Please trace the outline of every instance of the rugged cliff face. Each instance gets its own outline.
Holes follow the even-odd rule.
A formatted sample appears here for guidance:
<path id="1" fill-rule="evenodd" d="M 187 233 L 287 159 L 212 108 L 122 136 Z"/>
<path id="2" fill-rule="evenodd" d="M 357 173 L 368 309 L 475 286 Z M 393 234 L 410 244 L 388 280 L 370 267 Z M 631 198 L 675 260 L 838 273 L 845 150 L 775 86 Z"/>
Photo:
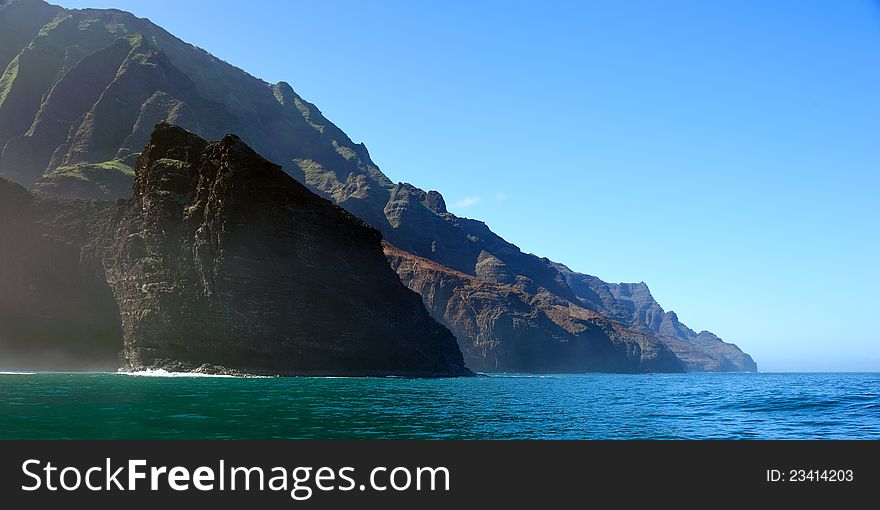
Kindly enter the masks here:
<path id="1" fill-rule="evenodd" d="M 757 366 L 753 359 L 735 345 L 727 343 L 708 331 L 695 332 L 679 321 L 678 316 L 673 312 L 666 312 L 654 299 L 645 283 L 607 283 L 595 277 L 574 272 L 562 264 L 554 265 L 561 272 L 583 305 L 644 334 L 655 336 L 667 345 L 686 365 L 689 371 L 757 371 Z"/>
<path id="2" fill-rule="evenodd" d="M 125 365 L 131 369 L 156 368 L 219 371 L 226 369 L 268 374 L 456 376 L 468 374 L 452 333 L 429 317 L 417 295 L 405 288 L 385 262 L 379 233 L 337 206 L 317 196 L 230 134 L 213 144 L 170 124 L 159 125 L 137 163 L 134 196 L 122 204 L 110 223 L 116 227 L 106 256 L 107 278 L 121 310 Z"/>
<path id="3" fill-rule="evenodd" d="M 129 198 L 137 159 L 155 123 L 169 121 L 210 140 L 232 131 L 308 188 L 329 199 L 376 228 L 394 246 L 458 272 L 514 288 L 530 296 L 548 292 L 561 299 L 605 314 L 607 309 L 571 289 L 574 282 L 550 261 L 525 253 L 490 230 L 486 223 L 450 214 L 440 193 L 389 180 L 372 161 L 366 147 L 353 141 L 284 82 L 268 84 L 175 37 L 149 21 L 118 10 L 67 10 L 36 0 L 6 0 L 0 7 L 0 174 L 31 189 L 40 197 L 102 199 Z M 690 369 L 716 370 L 727 362 L 714 363 L 702 354 L 714 342 L 697 342 L 697 335 L 662 336 L 678 346 L 675 352 L 688 353 Z M 639 329 L 640 321 L 622 321 L 625 325 Z M 651 328 L 640 331 L 653 335 L 659 334 Z"/>
<path id="4" fill-rule="evenodd" d="M 405 284 L 420 294 L 432 314 L 455 333 L 470 368 L 481 371 L 532 372 L 682 372 L 685 367 L 665 345 L 652 337 L 628 330 L 597 313 L 574 304 L 544 290 L 534 296 L 514 286 L 497 283 L 452 270 L 426 259 L 415 256 L 386 244 L 385 253 Z"/>
<path id="5" fill-rule="evenodd" d="M 110 204 L 66 204 L 62 206 L 37 200 L 21 186 L 0 179 L 0 366 L 6 369 L 28 369 L 59 370 L 82 369 L 104 370 L 118 367 L 121 348 L 121 333 L 118 309 L 106 281 L 95 241 L 96 237 L 90 229 L 91 220 L 104 214 Z"/>

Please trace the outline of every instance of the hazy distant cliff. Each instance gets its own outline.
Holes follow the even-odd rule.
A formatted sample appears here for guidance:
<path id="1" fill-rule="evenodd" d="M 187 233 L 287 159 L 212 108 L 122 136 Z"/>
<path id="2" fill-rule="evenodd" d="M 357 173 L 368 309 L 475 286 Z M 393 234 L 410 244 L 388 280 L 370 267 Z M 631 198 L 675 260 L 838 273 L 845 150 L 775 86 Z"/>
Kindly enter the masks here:
<path id="1" fill-rule="evenodd" d="M 482 371 L 535 372 L 683 372 L 686 367 L 666 345 L 652 337 L 629 330 L 597 313 L 574 304 L 546 291 L 533 295 L 515 287 L 486 280 L 455 271 L 387 245 L 384 251 L 405 284 L 422 295 L 429 311 L 456 334 L 469 367 Z"/>
<path id="2" fill-rule="evenodd" d="M 448 211 L 440 193 L 389 180 L 372 161 L 365 146 L 354 142 L 286 83 L 268 84 L 177 38 L 149 21 L 118 10 L 67 10 L 36 0 L 8 0 L 0 2 L 0 174 L 31 189 L 37 196 L 56 198 L 118 199 L 130 197 L 137 159 L 156 122 L 169 121 L 205 138 L 214 140 L 232 131 L 264 157 L 281 165 L 289 175 L 373 226 L 396 248 L 439 264 L 437 280 L 454 271 L 497 285 L 496 306 L 525 306 L 529 316 L 541 317 L 546 300 L 522 299 L 507 301 L 503 293 L 510 288 L 520 296 L 548 296 L 549 300 L 600 313 L 668 347 L 684 361 L 687 370 L 755 370 L 754 363 L 735 346 L 722 342 L 709 333 L 692 334 L 681 324 L 674 335 L 616 311 L 615 307 L 575 289 L 580 277 L 547 260 L 524 252 L 490 230 L 482 221 L 457 217 Z M 505 343 L 522 359 L 547 359 L 528 355 L 546 339 L 556 336 L 556 323 L 534 322 L 534 343 L 525 342 L 520 328 L 509 331 L 524 340 Z M 466 320 L 479 327 L 457 338 L 465 348 L 493 335 L 502 335 L 465 308 Z M 428 287 L 416 286 L 429 306 Z M 521 370 L 549 370 L 544 362 Z M 431 310 L 437 320 L 447 321 L 443 312 Z M 567 366 L 567 358 L 559 356 L 557 369 Z M 625 308 L 628 299 L 614 298 Z M 521 312 L 510 309 L 507 313 L 514 317 Z M 569 224 L 553 228 L 572 229 Z"/>
<path id="3" fill-rule="evenodd" d="M 122 348 L 118 308 L 104 277 L 97 237 L 90 230 L 90 221 L 106 213 L 111 204 L 53 204 L 37 200 L 23 188 L 0 178 L 0 367 L 7 369 L 110 369 L 119 365 L 119 354 Z"/>
<path id="4" fill-rule="evenodd" d="M 655 336 L 671 348 L 690 370 L 701 371 L 757 371 L 757 366 L 750 356 L 734 345 L 727 343 L 708 331 L 697 333 L 681 323 L 674 312 L 666 312 L 654 299 L 645 283 L 634 284 L 626 283 L 614 284 L 605 282 L 593 276 L 576 273 L 561 264 L 555 264 L 572 288 L 583 305 L 642 333 Z"/>

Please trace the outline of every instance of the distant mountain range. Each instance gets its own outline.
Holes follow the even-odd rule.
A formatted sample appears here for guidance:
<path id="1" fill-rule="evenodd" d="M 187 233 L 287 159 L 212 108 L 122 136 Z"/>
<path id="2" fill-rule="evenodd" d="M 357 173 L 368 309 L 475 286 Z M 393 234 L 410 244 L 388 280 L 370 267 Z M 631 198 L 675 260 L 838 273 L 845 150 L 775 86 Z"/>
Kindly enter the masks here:
<path id="1" fill-rule="evenodd" d="M 707 332 L 695 333 L 658 305 L 644 284 L 610 284 L 518 249 L 477 220 L 458 217 L 447 211 L 442 194 L 389 180 L 372 161 L 364 144 L 356 144 L 286 83 L 268 84 L 177 38 L 149 21 L 118 10 L 67 10 L 36 0 L 0 0 L 0 115 L 0 176 L 29 188 L 39 198 L 58 200 L 79 199 L 114 200 L 131 196 L 137 159 L 158 122 L 170 122 L 210 140 L 232 133 L 316 193 L 331 200 L 381 232 L 389 260 L 407 286 L 419 293 L 434 318 L 454 332 L 470 367 L 490 371 L 756 371 L 756 364 L 745 352 Z"/>

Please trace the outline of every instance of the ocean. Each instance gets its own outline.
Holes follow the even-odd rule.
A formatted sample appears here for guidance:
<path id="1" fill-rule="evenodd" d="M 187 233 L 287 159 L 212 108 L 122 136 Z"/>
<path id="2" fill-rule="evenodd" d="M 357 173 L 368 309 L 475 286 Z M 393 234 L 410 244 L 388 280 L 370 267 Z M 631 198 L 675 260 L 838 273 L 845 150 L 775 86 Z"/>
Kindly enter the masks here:
<path id="1" fill-rule="evenodd" d="M 138 375 L 107 373 L 1 373 L 0 378 L 0 438 L 5 439 L 880 439 L 880 374 L 823 373 L 797 374 L 643 374 L 525 375 L 509 374 L 455 379 L 358 378 L 250 378 L 178 376 L 161 373 Z"/>

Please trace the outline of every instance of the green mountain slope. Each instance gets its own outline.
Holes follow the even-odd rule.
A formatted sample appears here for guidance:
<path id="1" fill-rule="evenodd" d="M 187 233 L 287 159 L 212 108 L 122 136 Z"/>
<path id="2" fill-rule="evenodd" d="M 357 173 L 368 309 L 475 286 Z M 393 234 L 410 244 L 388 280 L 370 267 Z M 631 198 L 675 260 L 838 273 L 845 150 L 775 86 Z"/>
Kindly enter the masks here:
<path id="1" fill-rule="evenodd" d="M 523 252 L 491 231 L 484 223 L 449 214 L 440 193 L 390 181 L 372 161 L 365 146 L 354 142 L 286 83 L 268 84 L 179 39 L 145 19 L 117 10 L 67 10 L 36 0 L 12 0 L 0 5 L 0 60 L 0 68 L 8 60 L 0 80 L 0 175 L 30 188 L 38 196 L 68 199 L 117 199 L 130 195 L 133 164 L 157 122 L 168 121 L 208 139 L 219 139 L 226 133 L 236 133 L 242 140 L 317 193 L 332 200 L 380 231 L 386 241 L 409 253 L 434 261 L 446 268 L 512 288 L 526 295 L 552 294 L 558 298 L 586 308 L 596 305 L 573 291 L 570 278 L 548 260 Z M 689 336 L 671 337 L 699 353 L 706 348 Z M 687 367 L 697 370 L 731 368 L 735 363 L 711 368 L 707 364 L 691 363 Z M 553 332 L 538 329 L 534 333 L 537 343 Z M 622 324 L 647 334 L 637 321 Z M 733 345 L 719 350 L 741 354 Z M 458 338 L 465 345 L 478 339 Z"/>

